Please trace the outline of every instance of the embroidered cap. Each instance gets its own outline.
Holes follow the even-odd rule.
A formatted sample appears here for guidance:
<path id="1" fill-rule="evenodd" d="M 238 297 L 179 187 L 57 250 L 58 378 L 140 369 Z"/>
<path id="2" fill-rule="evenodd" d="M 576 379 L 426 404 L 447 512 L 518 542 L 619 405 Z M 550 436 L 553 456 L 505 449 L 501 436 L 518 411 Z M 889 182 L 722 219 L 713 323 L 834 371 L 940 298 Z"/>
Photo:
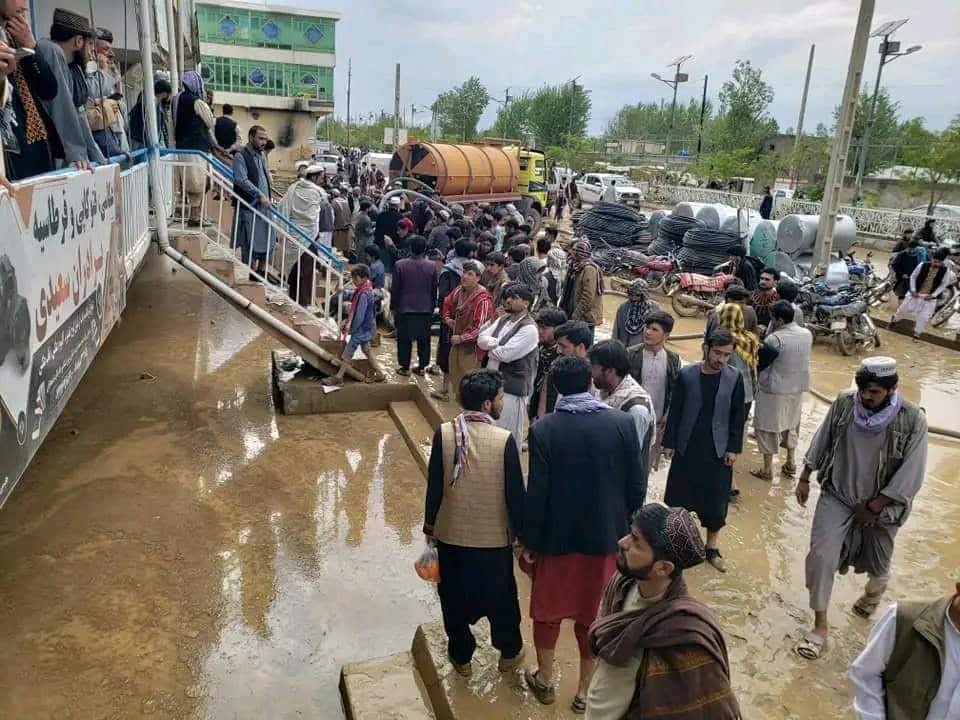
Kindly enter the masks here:
<path id="1" fill-rule="evenodd" d="M 319 164 L 312 164 L 307 167 L 305 173 L 306 176 L 321 174 L 325 172 L 324 166 Z"/>
<path id="2" fill-rule="evenodd" d="M 865 358 L 860 365 L 860 372 L 878 378 L 897 376 L 897 363 L 894 358 L 883 356 Z"/>

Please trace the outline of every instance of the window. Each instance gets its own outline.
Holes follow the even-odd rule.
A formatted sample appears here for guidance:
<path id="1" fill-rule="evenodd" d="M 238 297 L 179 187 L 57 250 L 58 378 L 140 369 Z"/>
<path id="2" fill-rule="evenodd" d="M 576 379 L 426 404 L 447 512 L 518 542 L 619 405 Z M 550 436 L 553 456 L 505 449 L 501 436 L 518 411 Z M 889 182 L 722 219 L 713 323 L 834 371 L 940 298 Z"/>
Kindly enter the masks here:
<path id="1" fill-rule="evenodd" d="M 315 45 L 323 39 L 324 35 L 322 30 L 315 25 L 312 25 L 304 31 L 304 36 L 309 43 Z"/>
<path id="2" fill-rule="evenodd" d="M 236 21 L 229 16 L 224 16 L 219 23 L 219 27 L 225 36 L 232 37 L 236 32 L 238 25 Z"/>
<path id="3" fill-rule="evenodd" d="M 280 34 L 280 29 L 278 25 L 271 20 L 261 26 L 261 33 L 269 40 L 276 40 Z"/>
<path id="4" fill-rule="evenodd" d="M 527 171 L 529 163 L 529 159 L 525 157 L 521 157 L 519 160 L 519 167 L 520 171 Z"/>

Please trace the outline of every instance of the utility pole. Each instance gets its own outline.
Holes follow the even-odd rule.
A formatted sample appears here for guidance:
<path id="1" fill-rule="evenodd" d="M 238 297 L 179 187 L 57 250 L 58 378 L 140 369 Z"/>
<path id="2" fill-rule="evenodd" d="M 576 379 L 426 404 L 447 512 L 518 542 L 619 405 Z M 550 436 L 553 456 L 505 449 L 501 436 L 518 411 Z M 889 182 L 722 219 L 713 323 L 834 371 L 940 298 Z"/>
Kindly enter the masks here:
<path id="1" fill-rule="evenodd" d="M 860 145 L 853 200 L 853 205 L 858 205 L 860 201 L 863 177 L 865 170 L 871 132 L 876 118 L 876 110 L 882 73 L 884 66 L 898 57 L 919 51 L 921 46 L 915 45 L 900 53 L 900 41 L 890 41 L 890 36 L 909 19 L 903 19 L 886 23 L 872 33 L 869 37 L 883 37 L 879 49 L 880 59 L 871 104 L 870 112 Z"/>
<path id="2" fill-rule="evenodd" d="M 346 135 L 346 144 L 348 148 L 351 147 L 350 139 L 351 109 L 351 93 L 352 71 L 352 59 L 348 59 L 348 77 L 347 100 Z"/>
<path id="3" fill-rule="evenodd" d="M 704 80 L 700 116 L 697 149 L 697 158 L 699 158 L 701 153 L 702 143 L 703 127 L 705 116 L 705 106 L 707 97 L 708 75 L 705 75 Z"/>
<path id="4" fill-rule="evenodd" d="M 803 137 L 803 125 L 810 81 L 815 51 L 815 44 L 811 44 L 808 61 L 804 85 L 802 93 L 799 115 L 796 129 L 794 147 L 794 158 L 792 162 L 791 177 L 791 186 L 795 188 L 798 178 L 798 171 L 796 163 L 796 155 Z"/>
<path id="5" fill-rule="evenodd" d="M 395 71 L 395 97 L 394 120 L 393 151 L 396 152 L 398 148 L 399 142 L 400 116 L 400 64 L 396 62 Z"/>
<path id="6" fill-rule="evenodd" d="M 170 73 L 171 86 L 176 93 L 180 85 L 180 67 L 178 61 L 178 53 L 177 48 L 179 43 L 174 22 L 173 1 L 171 0 L 164 1 L 167 29 L 167 39 L 166 37 L 168 66 Z M 145 80 L 144 87 L 147 83 L 148 77 L 144 76 Z"/>
<path id="7" fill-rule="evenodd" d="M 813 275 L 824 274 L 829 264 L 837 215 L 839 208 L 844 172 L 855 115 L 859 90 L 862 80 L 866 51 L 875 4 L 875 0 L 861 0 L 857 22 L 835 136 L 833 141 L 819 220 L 813 260 Z"/>
<path id="8" fill-rule="evenodd" d="M 673 91 L 669 125 L 666 141 L 665 154 L 665 167 L 668 165 L 671 154 L 670 149 L 675 116 L 676 102 L 678 85 L 683 82 L 687 82 L 689 78 L 688 74 L 680 72 L 680 68 L 683 63 L 691 59 L 692 55 L 679 56 L 668 64 L 667 67 L 675 67 L 675 72 L 672 80 L 667 80 L 657 73 L 651 73 L 651 77 L 671 87 Z"/>
<path id="9" fill-rule="evenodd" d="M 507 86 L 505 93 L 504 108 L 508 107 L 512 99 L 509 92 L 510 88 L 508 87 Z"/>

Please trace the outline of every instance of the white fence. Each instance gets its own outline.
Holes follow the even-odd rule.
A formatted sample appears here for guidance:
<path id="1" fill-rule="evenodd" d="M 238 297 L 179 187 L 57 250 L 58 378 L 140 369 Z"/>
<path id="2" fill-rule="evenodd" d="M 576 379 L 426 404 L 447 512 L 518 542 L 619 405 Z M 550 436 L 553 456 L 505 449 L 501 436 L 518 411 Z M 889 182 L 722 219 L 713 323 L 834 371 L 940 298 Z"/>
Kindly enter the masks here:
<path id="1" fill-rule="evenodd" d="M 148 164 L 144 162 L 121 172 L 122 204 L 122 221 L 121 225 L 123 256 L 126 276 L 130 282 L 136 270 L 147 252 L 151 239 L 148 177 L 149 173 Z"/>
<path id="2" fill-rule="evenodd" d="M 927 218 L 925 214 L 891 209 L 878 209 L 848 206 L 840 206 L 840 213 L 848 215 L 854 220 L 858 233 L 899 239 L 904 229 L 909 227 L 919 230 Z M 740 208 L 759 208 L 761 196 L 750 194 L 681 186 L 658 185 L 651 187 L 646 198 L 668 204 L 683 202 L 721 203 Z M 781 218 L 790 214 L 820 214 L 821 203 L 786 199 L 779 199 L 775 204 L 774 217 Z M 960 221 L 956 221 L 938 218 L 936 227 L 938 235 L 960 239 Z"/>

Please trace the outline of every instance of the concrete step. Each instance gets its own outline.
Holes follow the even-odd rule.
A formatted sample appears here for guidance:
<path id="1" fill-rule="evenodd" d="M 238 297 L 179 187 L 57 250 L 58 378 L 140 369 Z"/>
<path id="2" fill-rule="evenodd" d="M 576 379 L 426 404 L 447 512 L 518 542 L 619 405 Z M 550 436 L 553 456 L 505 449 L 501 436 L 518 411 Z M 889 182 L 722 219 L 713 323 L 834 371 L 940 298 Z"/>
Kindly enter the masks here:
<path id="1" fill-rule="evenodd" d="M 183 233 L 178 232 L 170 234 L 170 244 L 181 253 L 187 256 L 195 262 L 200 262 L 203 256 L 203 251 L 209 239 L 198 233 L 183 232 Z"/>
<path id="2" fill-rule="evenodd" d="M 341 671 L 340 690 L 345 714 L 348 720 L 448 720 L 448 718 L 439 718 L 433 710 L 426 687 L 415 666 L 412 653 L 408 651 L 363 662 L 344 665 Z"/>
<path id="3" fill-rule="evenodd" d="M 203 268 L 231 287 L 235 286 L 237 281 L 236 274 L 236 264 L 232 261 L 227 259 L 213 258 L 203 258 L 199 263 Z"/>
<path id="4" fill-rule="evenodd" d="M 427 470 L 434 432 L 434 430 L 422 413 L 416 402 L 412 401 L 395 402 L 389 403 L 388 412 L 394 420 L 415 460 L 425 475 Z"/>
<path id="5" fill-rule="evenodd" d="M 258 306 L 263 307 L 266 305 L 266 288 L 260 283 L 247 280 L 240 280 L 236 282 L 235 289 L 246 298 Z"/>

